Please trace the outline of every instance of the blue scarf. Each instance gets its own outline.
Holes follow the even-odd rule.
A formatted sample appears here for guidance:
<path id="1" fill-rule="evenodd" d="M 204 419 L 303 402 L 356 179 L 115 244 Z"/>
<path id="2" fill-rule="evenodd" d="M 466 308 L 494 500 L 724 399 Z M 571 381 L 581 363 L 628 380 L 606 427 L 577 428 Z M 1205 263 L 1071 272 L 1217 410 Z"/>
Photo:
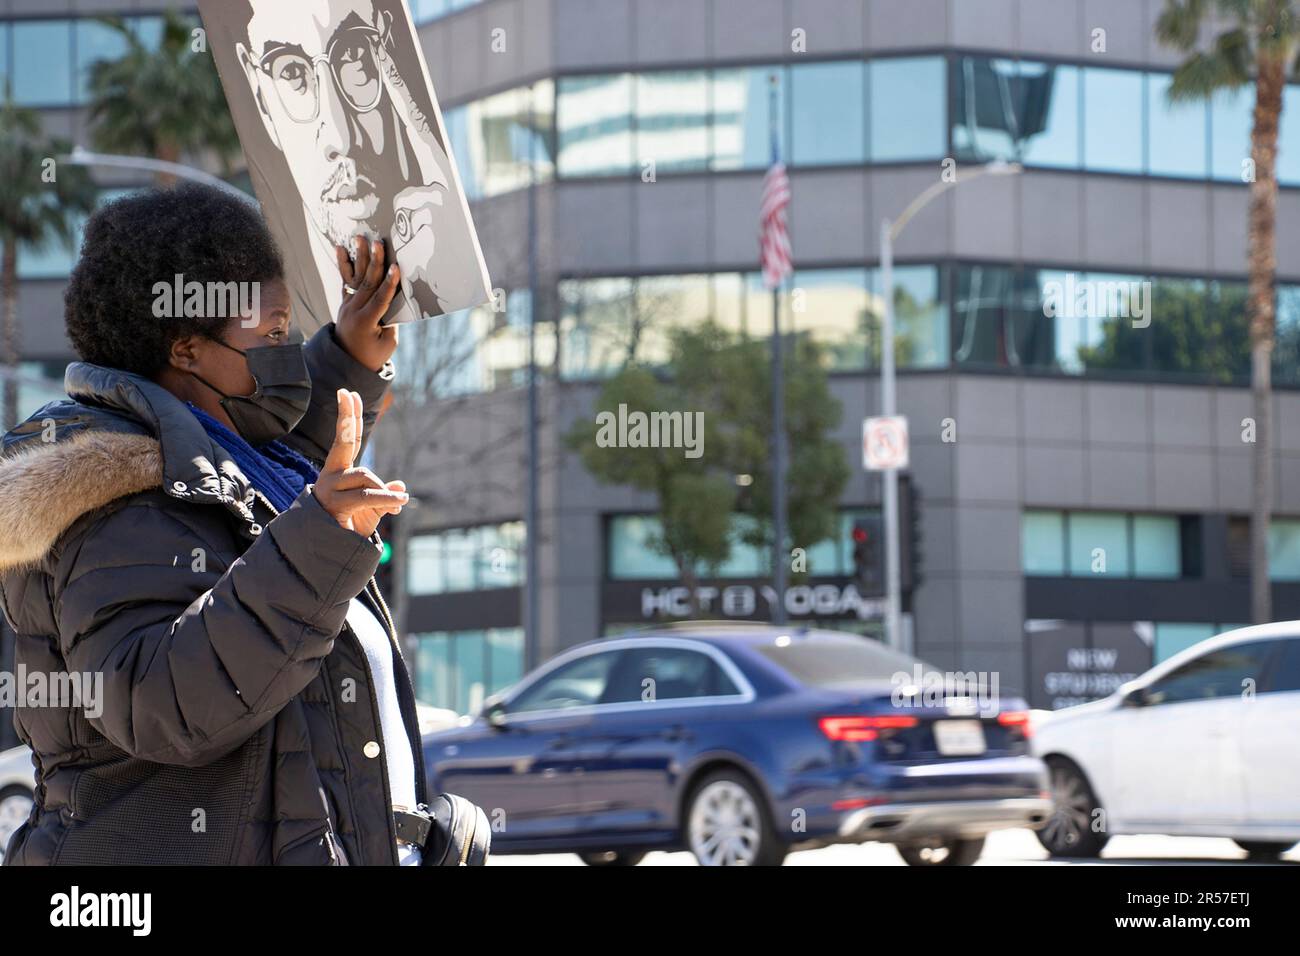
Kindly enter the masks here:
<path id="1" fill-rule="evenodd" d="M 265 496 L 279 512 L 286 511 L 308 483 L 316 480 L 318 472 L 307 459 L 280 441 L 273 441 L 256 449 L 234 432 L 192 404 L 186 403 L 211 439 L 223 448 L 256 490 Z"/>

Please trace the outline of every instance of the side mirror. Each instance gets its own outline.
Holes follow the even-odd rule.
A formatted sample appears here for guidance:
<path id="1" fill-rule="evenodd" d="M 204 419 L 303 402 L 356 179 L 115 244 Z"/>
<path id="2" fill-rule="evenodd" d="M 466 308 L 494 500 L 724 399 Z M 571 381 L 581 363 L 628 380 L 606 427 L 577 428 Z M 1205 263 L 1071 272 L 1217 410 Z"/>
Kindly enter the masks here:
<path id="1" fill-rule="evenodd" d="M 1143 686 L 1139 686 L 1128 690 L 1123 694 L 1122 701 L 1123 706 L 1128 707 L 1146 707 L 1150 702 L 1147 688 Z"/>
<path id="2" fill-rule="evenodd" d="M 506 720 L 507 712 L 504 703 L 499 700 L 493 701 L 486 705 L 483 711 L 483 717 L 489 725 L 495 729 L 502 730 L 506 728 Z"/>

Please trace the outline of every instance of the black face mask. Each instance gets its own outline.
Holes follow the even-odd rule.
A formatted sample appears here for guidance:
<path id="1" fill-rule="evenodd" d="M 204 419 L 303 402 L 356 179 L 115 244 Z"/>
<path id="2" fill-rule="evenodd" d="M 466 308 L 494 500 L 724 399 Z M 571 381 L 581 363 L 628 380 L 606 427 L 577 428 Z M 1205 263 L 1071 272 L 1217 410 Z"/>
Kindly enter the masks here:
<path id="1" fill-rule="evenodd" d="M 256 387 L 254 393 L 248 396 L 227 395 L 196 374 L 195 378 L 222 397 L 220 404 L 231 420 L 240 436 L 254 446 L 262 445 L 283 437 L 294 429 L 308 411 L 311 394 L 311 379 L 306 365 L 301 342 L 241 350 L 213 338 L 217 343 L 244 356 Z"/>

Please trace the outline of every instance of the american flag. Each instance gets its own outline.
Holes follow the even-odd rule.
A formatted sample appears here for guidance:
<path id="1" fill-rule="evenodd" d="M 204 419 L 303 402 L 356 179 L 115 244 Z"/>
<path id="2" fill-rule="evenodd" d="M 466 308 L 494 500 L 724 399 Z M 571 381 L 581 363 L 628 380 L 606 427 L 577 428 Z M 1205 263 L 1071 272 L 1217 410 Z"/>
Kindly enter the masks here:
<path id="1" fill-rule="evenodd" d="M 786 168 L 780 159 L 774 142 L 773 149 L 773 162 L 765 176 L 761 204 L 760 227 L 760 259 L 765 287 L 770 290 L 777 289 L 784 278 L 792 273 L 792 254 L 786 222 L 786 210 L 790 201 L 790 189 Z"/>

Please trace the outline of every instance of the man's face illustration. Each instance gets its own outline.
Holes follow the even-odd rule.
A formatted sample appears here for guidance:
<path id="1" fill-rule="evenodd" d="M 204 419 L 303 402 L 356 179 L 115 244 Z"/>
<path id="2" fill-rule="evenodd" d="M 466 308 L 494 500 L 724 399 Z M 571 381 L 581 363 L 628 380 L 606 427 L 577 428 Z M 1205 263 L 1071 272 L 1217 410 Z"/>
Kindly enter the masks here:
<path id="1" fill-rule="evenodd" d="M 393 194 L 405 186 L 392 106 L 383 83 L 375 53 L 384 26 L 369 0 L 249 0 L 253 13 L 247 27 L 249 46 L 239 45 L 238 54 L 269 135 L 283 153 L 307 212 L 317 229 L 334 244 L 346 246 L 357 233 L 373 236 L 385 232 L 391 222 Z"/>

